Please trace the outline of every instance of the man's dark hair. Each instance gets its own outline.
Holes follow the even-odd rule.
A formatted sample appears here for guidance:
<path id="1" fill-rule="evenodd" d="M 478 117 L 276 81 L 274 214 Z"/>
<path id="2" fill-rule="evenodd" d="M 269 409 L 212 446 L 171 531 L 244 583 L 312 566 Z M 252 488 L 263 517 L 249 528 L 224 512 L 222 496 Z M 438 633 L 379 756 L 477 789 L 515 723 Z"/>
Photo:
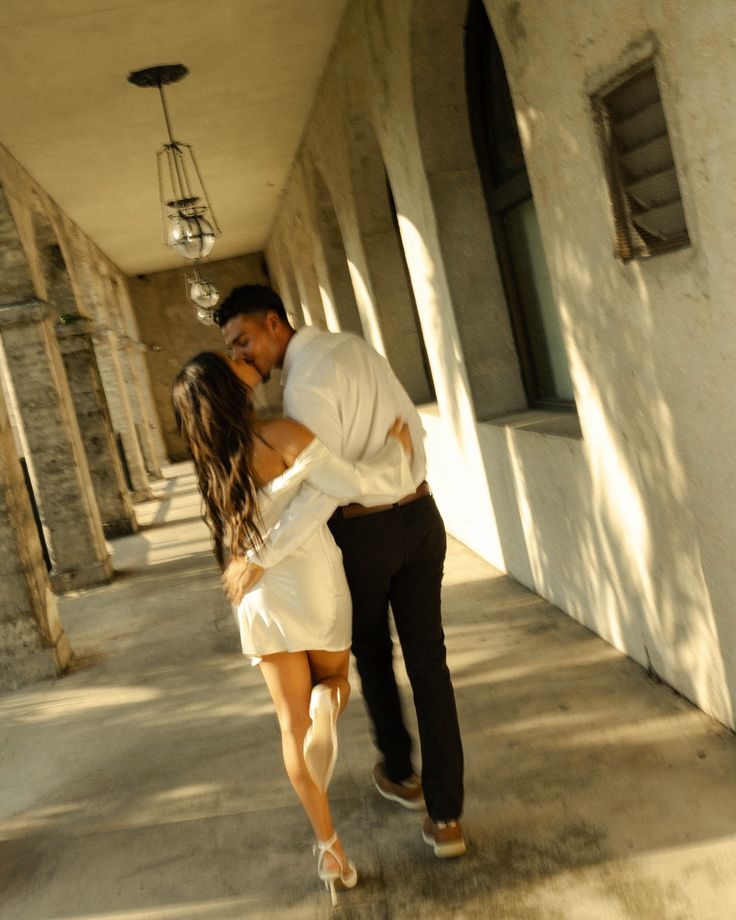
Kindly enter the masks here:
<path id="1" fill-rule="evenodd" d="M 248 284 L 234 288 L 222 304 L 214 313 L 215 322 L 221 327 L 235 316 L 264 314 L 269 311 L 274 311 L 285 324 L 290 324 L 282 301 L 278 294 L 270 288 L 264 285 Z"/>

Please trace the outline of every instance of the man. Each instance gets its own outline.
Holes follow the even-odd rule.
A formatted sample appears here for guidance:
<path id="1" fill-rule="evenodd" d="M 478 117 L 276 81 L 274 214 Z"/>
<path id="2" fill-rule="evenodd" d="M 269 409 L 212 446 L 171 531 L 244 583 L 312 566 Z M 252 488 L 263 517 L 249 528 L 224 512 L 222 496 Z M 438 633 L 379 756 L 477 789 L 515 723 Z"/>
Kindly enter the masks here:
<path id="1" fill-rule="evenodd" d="M 374 783 L 382 796 L 412 810 L 427 810 L 422 837 L 439 858 L 462 855 L 467 849 L 459 819 L 463 802 L 463 753 L 441 622 L 440 595 L 446 544 L 445 529 L 427 484 L 422 425 L 416 409 L 384 359 L 356 335 L 324 333 L 312 326 L 294 332 L 278 294 L 263 286 L 247 285 L 234 289 L 215 315 L 234 358 L 252 364 L 266 381 L 274 366 L 282 369 L 285 414 L 310 428 L 334 453 L 351 462 L 372 458 L 383 446 L 387 430 L 398 415 L 409 425 L 413 443 L 412 473 L 416 489 L 392 505 L 370 508 L 356 504 L 337 509 L 335 499 L 307 488 L 300 493 L 262 550 L 232 562 L 224 576 L 230 597 L 239 598 L 259 572 L 255 565 L 271 566 L 307 537 L 312 527 L 327 519 L 342 553 L 353 604 L 353 650 L 361 679 L 363 695 L 373 724 L 376 744 L 384 758 L 373 770 Z M 421 785 L 412 767 L 412 742 L 403 719 L 394 671 L 388 609 L 390 604 L 413 693 L 418 723 L 423 765 Z"/>

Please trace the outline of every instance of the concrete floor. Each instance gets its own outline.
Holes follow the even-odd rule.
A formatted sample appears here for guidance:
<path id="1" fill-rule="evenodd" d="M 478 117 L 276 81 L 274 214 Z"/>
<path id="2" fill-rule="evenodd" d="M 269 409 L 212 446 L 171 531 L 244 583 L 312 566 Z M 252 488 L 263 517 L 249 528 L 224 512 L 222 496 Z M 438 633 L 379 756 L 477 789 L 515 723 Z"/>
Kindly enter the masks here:
<path id="1" fill-rule="evenodd" d="M 178 465 L 156 486 L 160 500 L 137 506 L 142 532 L 112 544 L 118 578 L 108 586 L 61 599 L 61 616 L 78 657 L 72 674 L 0 697 L 0 916 L 5 920 L 174 920 L 329 917 L 334 912 L 316 878 L 309 828 L 283 773 L 276 724 L 260 675 L 241 656 L 229 608 L 222 596 L 191 472 Z M 421 841 L 418 817 L 380 799 L 369 781 L 374 756 L 358 692 L 341 723 L 341 752 L 331 790 L 338 825 L 362 876 L 358 888 L 340 896 L 339 916 L 359 918 L 493 918 L 497 920 L 718 920 L 736 919 L 736 741 L 733 735 L 569 618 L 452 541 L 445 586 L 445 623 L 468 764 L 465 824 L 473 845 L 467 858 L 440 863 Z"/>

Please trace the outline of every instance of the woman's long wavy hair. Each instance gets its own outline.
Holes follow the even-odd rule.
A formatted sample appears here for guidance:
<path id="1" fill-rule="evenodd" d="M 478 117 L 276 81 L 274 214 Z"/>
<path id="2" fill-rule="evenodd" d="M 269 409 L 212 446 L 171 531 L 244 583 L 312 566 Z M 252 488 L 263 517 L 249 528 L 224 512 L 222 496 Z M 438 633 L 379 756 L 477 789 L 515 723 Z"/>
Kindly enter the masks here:
<path id="1" fill-rule="evenodd" d="M 242 555 L 249 547 L 258 548 L 262 543 L 261 524 L 257 503 L 257 486 L 251 470 L 250 459 L 253 442 L 252 413 L 249 390 L 232 371 L 224 359 L 212 352 L 202 352 L 190 360 L 177 375 L 172 386 L 172 400 L 177 427 L 188 448 L 193 461 L 204 506 L 203 517 L 212 535 L 215 556 L 221 569 L 226 567 L 226 548 L 233 555 Z"/>

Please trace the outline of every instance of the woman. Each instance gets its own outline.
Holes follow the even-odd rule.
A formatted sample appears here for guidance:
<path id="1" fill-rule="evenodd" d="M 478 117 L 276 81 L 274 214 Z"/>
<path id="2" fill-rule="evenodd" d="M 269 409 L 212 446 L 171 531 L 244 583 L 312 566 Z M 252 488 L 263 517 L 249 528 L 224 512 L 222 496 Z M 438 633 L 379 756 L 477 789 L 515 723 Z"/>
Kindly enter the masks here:
<path id="1" fill-rule="evenodd" d="M 307 486 L 329 493 L 342 503 L 359 500 L 364 504 L 384 504 L 414 488 L 406 457 L 412 451 L 408 428 L 398 419 L 388 434 L 386 447 L 372 463 L 350 465 L 336 457 L 307 429 L 290 419 L 257 420 L 252 412 L 251 391 L 262 380 L 255 368 L 220 354 L 205 352 L 192 359 L 179 373 L 173 385 L 172 396 L 178 429 L 189 447 L 205 506 L 204 518 L 212 534 L 216 559 L 223 570 L 229 555 L 241 555 L 251 548 L 257 548 L 299 490 Z M 280 727 L 285 769 L 314 829 L 319 853 L 318 872 L 336 905 L 336 888 L 353 888 L 358 875 L 335 832 L 326 792 L 337 752 L 335 721 L 347 704 L 349 694 L 348 671 L 351 634 L 351 605 L 340 552 L 324 522 L 281 562 L 266 570 L 257 584 L 243 597 L 237 612 L 243 649 L 259 667 L 274 702 Z"/>

